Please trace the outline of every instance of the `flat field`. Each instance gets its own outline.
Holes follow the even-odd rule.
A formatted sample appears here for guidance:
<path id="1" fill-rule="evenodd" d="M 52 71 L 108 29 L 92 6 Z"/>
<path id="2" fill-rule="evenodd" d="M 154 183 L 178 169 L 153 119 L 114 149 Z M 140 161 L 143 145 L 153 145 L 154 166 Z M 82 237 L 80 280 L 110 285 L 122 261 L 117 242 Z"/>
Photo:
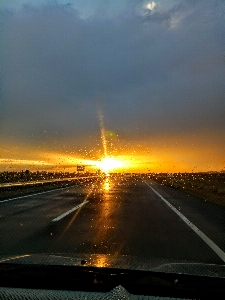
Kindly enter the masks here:
<path id="1" fill-rule="evenodd" d="M 213 172 L 211 173 L 175 173 L 171 174 L 165 173 L 160 173 L 156 174 L 156 173 L 149 174 L 149 177 L 154 180 L 163 185 L 165 185 L 182 190 L 188 193 L 199 197 L 205 200 L 209 201 L 225 206 L 225 172 Z"/>

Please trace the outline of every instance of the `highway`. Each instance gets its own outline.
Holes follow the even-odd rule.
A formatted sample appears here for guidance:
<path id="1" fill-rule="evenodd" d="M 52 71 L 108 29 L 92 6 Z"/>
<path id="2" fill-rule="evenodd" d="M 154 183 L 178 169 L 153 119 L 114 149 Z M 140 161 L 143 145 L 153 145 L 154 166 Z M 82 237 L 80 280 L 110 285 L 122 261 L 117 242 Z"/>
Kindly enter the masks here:
<path id="1" fill-rule="evenodd" d="M 111 177 L 86 179 L 81 180 L 72 186 L 11 199 L 5 199 L 0 202 L 0 257 L 39 253 L 93 254 L 117 256 L 131 256 L 155 261 L 172 262 L 182 262 L 216 264 L 225 264 L 225 208 L 190 195 L 178 190 L 160 185 L 146 177 L 112 176 Z"/>

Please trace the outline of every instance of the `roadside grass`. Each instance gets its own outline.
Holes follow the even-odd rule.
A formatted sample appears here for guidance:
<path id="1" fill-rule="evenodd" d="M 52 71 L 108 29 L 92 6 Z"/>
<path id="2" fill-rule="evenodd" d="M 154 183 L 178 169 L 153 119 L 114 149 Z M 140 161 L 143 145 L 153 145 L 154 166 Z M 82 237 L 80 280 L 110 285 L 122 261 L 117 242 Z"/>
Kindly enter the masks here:
<path id="1" fill-rule="evenodd" d="M 182 190 L 188 193 L 201 198 L 208 201 L 213 202 L 220 205 L 225 206 L 225 172 L 220 172 L 204 173 L 175 173 L 171 174 L 167 173 L 160 173 L 156 174 L 156 173 L 149 174 L 149 178 L 163 185 L 170 186 L 177 189 Z"/>

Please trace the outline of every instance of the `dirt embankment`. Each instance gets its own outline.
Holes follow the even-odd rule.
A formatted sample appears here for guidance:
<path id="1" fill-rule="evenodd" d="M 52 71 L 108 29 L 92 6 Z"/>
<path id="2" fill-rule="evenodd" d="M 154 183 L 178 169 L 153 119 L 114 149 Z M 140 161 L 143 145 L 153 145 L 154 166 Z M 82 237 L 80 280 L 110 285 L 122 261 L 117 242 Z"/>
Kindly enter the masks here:
<path id="1" fill-rule="evenodd" d="M 209 201 L 225 206 L 225 172 L 215 172 L 211 173 L 178 173 L 170 174 L 166 173 L 154 174 L 150 174 L 149 177 L 163 185 L 165 185 L 182 190 L 188 193 L 199 197 L 205 200 Z"/>

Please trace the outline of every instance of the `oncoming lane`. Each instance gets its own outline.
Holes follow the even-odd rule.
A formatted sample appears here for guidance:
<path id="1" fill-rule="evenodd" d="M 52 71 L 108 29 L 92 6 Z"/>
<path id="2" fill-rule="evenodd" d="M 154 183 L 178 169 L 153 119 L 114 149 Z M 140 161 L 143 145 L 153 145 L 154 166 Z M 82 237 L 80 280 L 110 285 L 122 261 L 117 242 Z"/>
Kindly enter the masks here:
<path id="1" fill-rule="evenodd" d="M 80 205 L 90 192 L 95 184 L 96 179 L 89 180 L 78 180 L 74 186 L 65 187 L 53 190 L 27 195 L 23 197 L 18 197 L 0 202 L 0 254 L 7 254 L 9 250 L 9 247 L 14 249 L 13 252 L 18 251 L 17 246 L 19 242 L 27 238 L 32 237 L 34 233 L 46 227 L 53 219 L 79 205 Z"/>

